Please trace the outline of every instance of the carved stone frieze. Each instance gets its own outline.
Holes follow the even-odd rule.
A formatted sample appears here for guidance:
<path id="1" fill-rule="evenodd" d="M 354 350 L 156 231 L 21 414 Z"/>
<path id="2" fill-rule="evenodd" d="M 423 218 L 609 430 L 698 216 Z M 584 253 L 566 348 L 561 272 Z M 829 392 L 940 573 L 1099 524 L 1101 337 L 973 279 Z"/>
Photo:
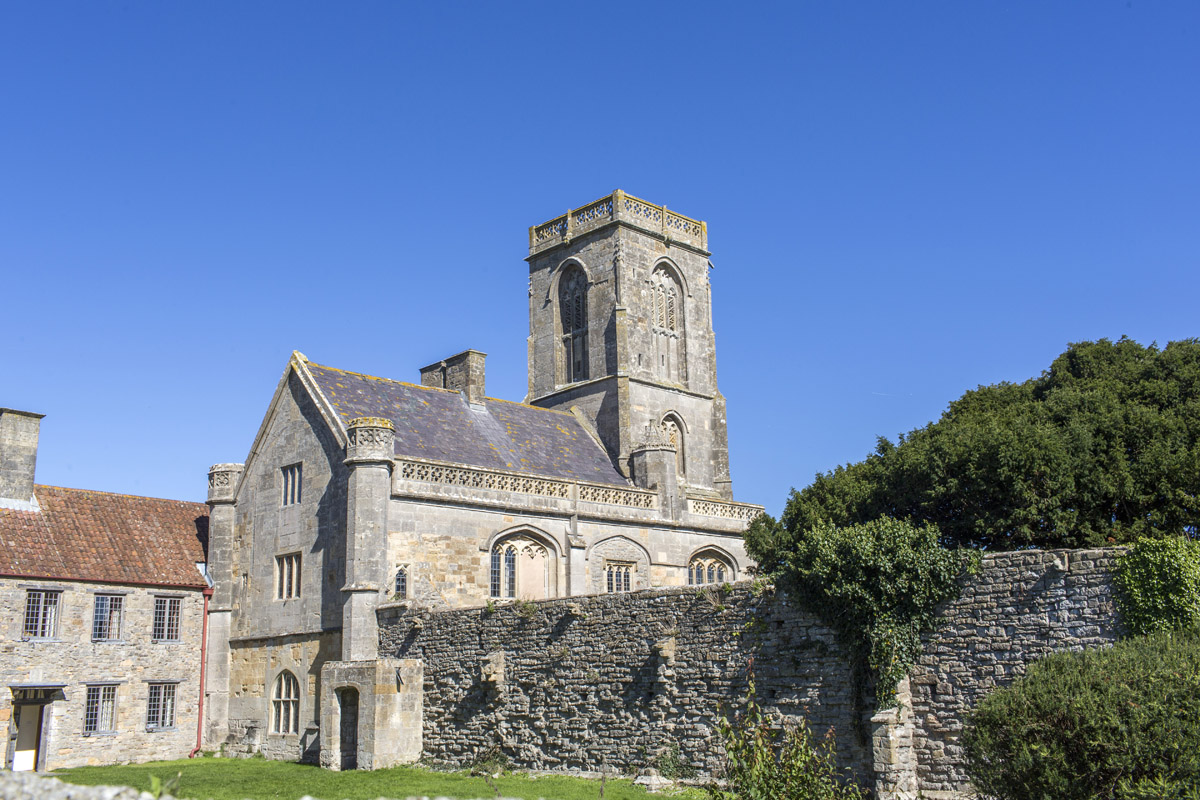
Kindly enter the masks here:
<path id="1" fill-rule="evenodd" d="M 228 503 L 234 501 L 234 493 L 238 479 L 244 469 L 244 465 L 240 463 L 220 463 L 210 467 L 208 474 L 208 503 Z"/>

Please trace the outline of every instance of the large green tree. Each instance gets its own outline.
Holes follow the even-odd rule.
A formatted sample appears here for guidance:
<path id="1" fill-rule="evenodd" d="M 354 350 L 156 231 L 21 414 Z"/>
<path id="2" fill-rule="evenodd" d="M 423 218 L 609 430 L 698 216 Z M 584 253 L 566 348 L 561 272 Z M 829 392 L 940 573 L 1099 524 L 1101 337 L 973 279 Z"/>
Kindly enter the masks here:
<path id="1" fill-rule="evenodd" d="M 1019 384 L 1003 383 L 971 390 L 952 403 L 938 421 L 904 435 L 895 443 L 881 437 L 874 455 L 817 477 L 809 487 L 791 494 L 781 521 L 761 517 L 747 534 L 748 546 L 764 568 L 772 571 L 804 532 L 819 524 L 852 525 L 887 516 L 937 526 L 947 546 L 969 545 L 1001 550 L 1028 547 L 1081 547 L 1130 542 L 1142 536 L 1197 535 L 1200 507 L 1200 339 L 1173 342 L 1161 349 L 1124 338 L 1072 344 L 1041 376 Z"/>

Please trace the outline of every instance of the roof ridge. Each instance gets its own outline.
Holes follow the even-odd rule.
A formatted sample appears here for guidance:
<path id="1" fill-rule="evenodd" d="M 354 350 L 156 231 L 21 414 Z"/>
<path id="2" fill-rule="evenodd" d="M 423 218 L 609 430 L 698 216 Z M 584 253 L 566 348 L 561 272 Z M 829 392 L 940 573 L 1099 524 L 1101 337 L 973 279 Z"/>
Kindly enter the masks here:
<path id="1" fill-rule="evenodd" d="M 184 503 L 189 505 L 206 506 L 205 502 L 201 501 L 181 500 L 180 499 L 131 494 L 79 488 L 58 486 L 46 484 L 35 484 L 35 491 L 40 488 L 53 489 L 70 492 L 94 494 L 133 499 L 148 500 L 176 503 Z"/>
<path id="2" fill-rule="evenodd" d="M 424 385 L 401 380 L 383 377 L 332 366 L 319 363 L 306 359 L 308 366 L 329 370 L 371 380 L 388 382 L 425 390 L 458 394 L 462 394 L 456 390 Z M 569 412 L 537 406 L 527 403 L 500 398 L 484 396 L 483 400 L 505 403 L 567 416 L 573 416 Z"/>

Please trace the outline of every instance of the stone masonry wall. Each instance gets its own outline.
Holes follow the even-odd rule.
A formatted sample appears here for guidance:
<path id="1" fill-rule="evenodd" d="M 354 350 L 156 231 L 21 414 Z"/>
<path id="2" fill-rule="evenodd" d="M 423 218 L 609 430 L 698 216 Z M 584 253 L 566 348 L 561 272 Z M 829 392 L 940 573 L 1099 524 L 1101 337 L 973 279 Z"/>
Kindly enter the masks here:
<path id="1" fill-rule="evenodd" d="M 45 768 L 49 769 L 186 757 L 196 740 L 203 602 L 202 592 L 194 590 L 14 578 L 0 580 L 0 725 L 11 734 L 14 687 L 62 685 L 45 713 Z M 47 639 L 30 639 L 22 635 L 27 590 L 61 591 L 55 635 Z M 83 731 L 88 685 L 116 685 L 114 731 L 88 734 Z M 124 608 L 120 636 L 115 640 L 92 641 L 93 614 L 97 594 L 121 596 Z M 175 726 L 165 729 L 147 730 L 147 708 L 150 682 L 175 683 Z M 182 598 L 178 641 L 151 641 L 155 598 L 161 596 Z M 0 765 L 4 765 L 9 737 L 0 740 Z"/>
<path id="2" fill-rule="evenodd" d="M 418 615 L 395 603 L 379 609 L 381 656 L 424 659 L 424 754 L 431 761 L 461 767 L 498 752 L 517 767 L 533 769 L 641 769 L 674 745 L 683 761 L 702 773 L 713 770 L 719 753 L 713 726 L 722 708 L 744 696 L 747 663 L 753 655 L 759 697 L 765 707 L 791 717 L 805 716 L 815 734 L 834 729 L 840 766 L 852 769 L 861 783 L 873 784 L 877 769 L 883 782 L 898 787 L 916 785 L 930 799 L 965 796 L 968 791 L 959 739 L 965 716 L 989 690 L 1013 681 L 1034 660 L 1053 650 L 1101 646 L 1115 641 L 1120 630 L 1112 600 L 1111 572 L 1118 551 L 1030 551 L 985 555 L 979 575 L 965 579 L 962 597 L 942 610 L 943 627 L 925 638 L 923 655 L 910 676 L 911 706 L 894 715 L 889 732 L 865 719 L 857 731 L 849 669 L 829 630 L 779 595 L 756 596 L 747 584 L 697 589 L 661 589 Z M 887 753 L 872 753 L 867 736 Z"/>
<path id="3" fill-rule="evenodd" d="M 496 753 L 505 756 L 513 766 L 530 769 L 639 770 L 670 754 L 672 747 L 698 773 L 712 772 L 719 752 L 713 727 L 722 707 L 743 698 L 750 655 L 763 705 L 790 717 L 805 716 L 818 736 L 833 728 L 842 766 L 854 769 L 863 781 L 870 781 L 870 747 L 856 729 L 848 666 L 836 651 L 832 633 L 813 618 L 773 596 L 755 597 L 747 583 L 702 589 L 653 589 L 636 593 L 593 596 L 415 615 L 395 604 L 380 608 L 381 656 L 424 659 L 424 755 L 430 761 L 462 768 Z M 862 734 L 869 736 L 869 723 L 864 716 Z"/>
<path id="4" fill-rule="evenodd" d="M 1102 646 L 1116 641 L 1120 631 L 1112 596 L 1112 569 L 1120 550 L 1030 551 L 986 555 L 979 577 L 965 582 L 962 596 L 943 610 L 944 627 L 924 639 L 924 652 L 910 677 L 915 728 L 913 738 L 919 783 L 927 798 L 956 797 L 966 786 L 963 752 L 959 743 L 964 718 L 991 689 L 1008 684 L 1024 673 L 1029 663 L 1053 651 Z"/>

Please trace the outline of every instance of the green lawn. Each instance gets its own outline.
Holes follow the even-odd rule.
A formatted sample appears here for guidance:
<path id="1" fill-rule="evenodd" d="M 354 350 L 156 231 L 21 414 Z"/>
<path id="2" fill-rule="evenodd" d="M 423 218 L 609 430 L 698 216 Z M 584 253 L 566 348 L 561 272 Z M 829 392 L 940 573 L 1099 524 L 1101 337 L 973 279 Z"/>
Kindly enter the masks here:
<path id="1" fill-rule="evenodd" d="M 439 772 L 413 767 L 398 767 L 386 770 L 334 772 L 307 765 L 258 759 L 226 759 L 203 757 L 194 759 L 119 766 L 74 768 L 54 773 L 68 783 L 91 785 L 124 785 L 150 791 L 152 775 L 164 781 L 183 773 L 173 795 L 191 800 L 296 800 L 305 794 L 328 800 L 374 800 L 379 797 L 442 796 L 461 798 L 493 798 L 495 793 L 482 778 L 460 773 Z M 538 800 L 595 800 L 600 797 L 600 781 L 565 777 L 530 777 L 516 773 L 501 776 L 493 781 L 502 796 Z M 608 780 L 604 788 L 604 800 L 628 800 L 649 797 L 648 793 L 628 780 Z M 672 795 L 679 800 L 701 800 L 705 793 L 692 788 Z"/>

